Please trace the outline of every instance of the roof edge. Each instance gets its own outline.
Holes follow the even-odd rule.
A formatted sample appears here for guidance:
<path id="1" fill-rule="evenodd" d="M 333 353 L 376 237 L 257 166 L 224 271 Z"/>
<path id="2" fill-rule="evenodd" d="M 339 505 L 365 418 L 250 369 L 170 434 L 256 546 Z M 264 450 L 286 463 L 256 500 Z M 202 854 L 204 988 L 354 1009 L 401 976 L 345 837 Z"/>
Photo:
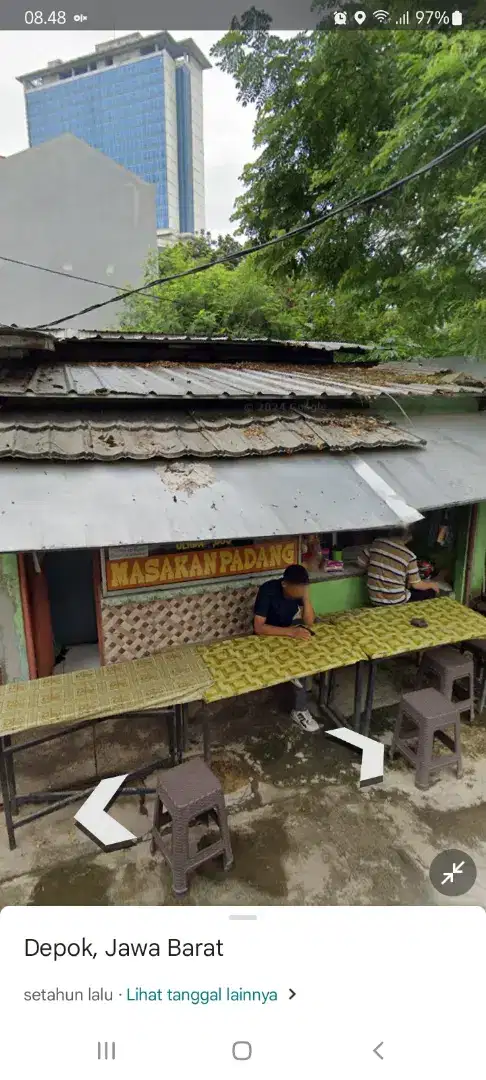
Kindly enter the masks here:
<path id="1" fill-rule="evenodd" d="M 167 31 L 158 31 L 148 35 L 142 35 L 140 42 L 144 45 L 163 41 L 169 53 L 176 59 L 187 53 L 191 54 L 204 70 L 212 69 L 212 65 L 192 38 L 177 40 Z M 24 85 L 26 81 L 49 74 L 53 74 L 66 68 L 92 58 L 103 56 L 103 49 L 98 52 L 93 50 L 88 53 L 75 57 L 17 76 L 15 80 Z M 131 47 L 121 39 L 118 49 L 115 45 L 110 46 L 110 41 L 106 42 L 106 50 L 111 55 L 119 55 Z M 131 46 L 133 49 L 134 41 Z"/>

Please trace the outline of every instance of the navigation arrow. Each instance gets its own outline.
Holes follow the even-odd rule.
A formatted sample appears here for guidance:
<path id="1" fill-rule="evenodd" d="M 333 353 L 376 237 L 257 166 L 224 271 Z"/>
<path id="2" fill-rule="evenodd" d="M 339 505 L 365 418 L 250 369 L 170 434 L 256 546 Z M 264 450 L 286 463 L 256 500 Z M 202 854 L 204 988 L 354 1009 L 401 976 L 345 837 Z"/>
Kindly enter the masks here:
<path id="1" fill-rule="evenodd" d="M 380 1048 L 384 1045 L 383 1041 L 382 1041 L 374 1048 L 373 1053 L 377 1055 L 380 1059 L 380 1060 L 384 1060 L 383 1056 L 379 1053 Z"/>
<path id="2" fill-rule="evenodd" d="M 88 834 L 97 844 L 105 849 L 113 849 L 125 846 L 136 841 L 137 837 L 109 815 L 106 811 L 129 774 L 125 774 L 108 778 L 101 781 L 83 804 L 74 819 L 79 827 Z"/>
<path id="3" fill-rule="evenodd" d="M 291 989 L 289 989 L 289 999 L 291 1000 L 296 996 L 296 992 Z"/>
<path id="4" fill-rule="evenodd" d="M 362 758 L 360 776 L 360 787 L 383 782 L 384 770 L 384 744 L 361 734 L 345 727 L 326 731 L 327 735 L 356 747 L 362 751 Z"/>

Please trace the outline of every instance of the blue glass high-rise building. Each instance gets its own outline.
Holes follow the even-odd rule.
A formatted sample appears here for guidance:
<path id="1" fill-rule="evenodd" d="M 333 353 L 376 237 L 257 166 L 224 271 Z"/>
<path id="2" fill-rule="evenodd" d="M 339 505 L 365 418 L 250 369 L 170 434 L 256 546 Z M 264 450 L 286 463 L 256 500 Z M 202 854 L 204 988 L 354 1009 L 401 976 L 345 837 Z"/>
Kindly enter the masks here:
<path id="1" fill-rule="evenodd" d="M 44 69 L 19 78 L 24 87 L 30 147 L 32 147 L 68 131 L 130 170 L 142 179 L 156 185 L 157 224 L 159 236 L 195 233 L 205 229 L 202 72 L 211 65 L 191 39 L 177 42 L 167 33 L 163 32 L 145 37 L 136 33 L 97 46 L 94 53 L 69 62 L 53 61 Z"/>

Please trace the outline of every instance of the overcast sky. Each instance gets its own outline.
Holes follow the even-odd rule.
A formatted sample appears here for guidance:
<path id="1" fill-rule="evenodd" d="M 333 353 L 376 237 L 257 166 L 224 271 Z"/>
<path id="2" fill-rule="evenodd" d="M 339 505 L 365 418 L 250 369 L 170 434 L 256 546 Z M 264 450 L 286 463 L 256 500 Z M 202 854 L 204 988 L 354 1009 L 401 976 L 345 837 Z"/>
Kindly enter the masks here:
<path id="1" fill-rule="evenodd" d="M 250 106 L 244 108 L 237 103 L 233 80 L 216 68 L 204 72 L 204 100 L 206 211 L 207 228 L 215 234 L 233 231 L 235 226 L 229 223 L 234 201 L 242 188 L 238 179 L 245 163 L 253 159 L 252 131 L 255 112 Z M 7 156 L 28 148 L 28 144 L 22 87 L 16 80 L 16 76 L 44 67 L 49 60 L 74 58 L 94 50 L 95 43 L 113 39 L 113 32 L 72 31 L 43 31 L 1 32 L 0 40 L 0 155 Z M 208 57 L 210 48 L 222 34 L 196 31 L 190 34 L 171 31 L 176 40 L 190 35 Z"/>

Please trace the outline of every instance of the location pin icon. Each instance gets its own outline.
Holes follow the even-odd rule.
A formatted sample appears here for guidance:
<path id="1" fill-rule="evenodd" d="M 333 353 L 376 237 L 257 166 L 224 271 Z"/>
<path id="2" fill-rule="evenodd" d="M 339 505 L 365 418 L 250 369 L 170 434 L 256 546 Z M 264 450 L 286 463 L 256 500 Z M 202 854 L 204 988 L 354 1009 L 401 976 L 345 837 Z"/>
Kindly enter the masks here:
<path id="1" fill-rule="evenodd" d="M 354 18 L 356 22 L 360 25 L 365 21 L 366 17 L 366 13 L 363 11 L 358 11 L 354 14 Z"/>

